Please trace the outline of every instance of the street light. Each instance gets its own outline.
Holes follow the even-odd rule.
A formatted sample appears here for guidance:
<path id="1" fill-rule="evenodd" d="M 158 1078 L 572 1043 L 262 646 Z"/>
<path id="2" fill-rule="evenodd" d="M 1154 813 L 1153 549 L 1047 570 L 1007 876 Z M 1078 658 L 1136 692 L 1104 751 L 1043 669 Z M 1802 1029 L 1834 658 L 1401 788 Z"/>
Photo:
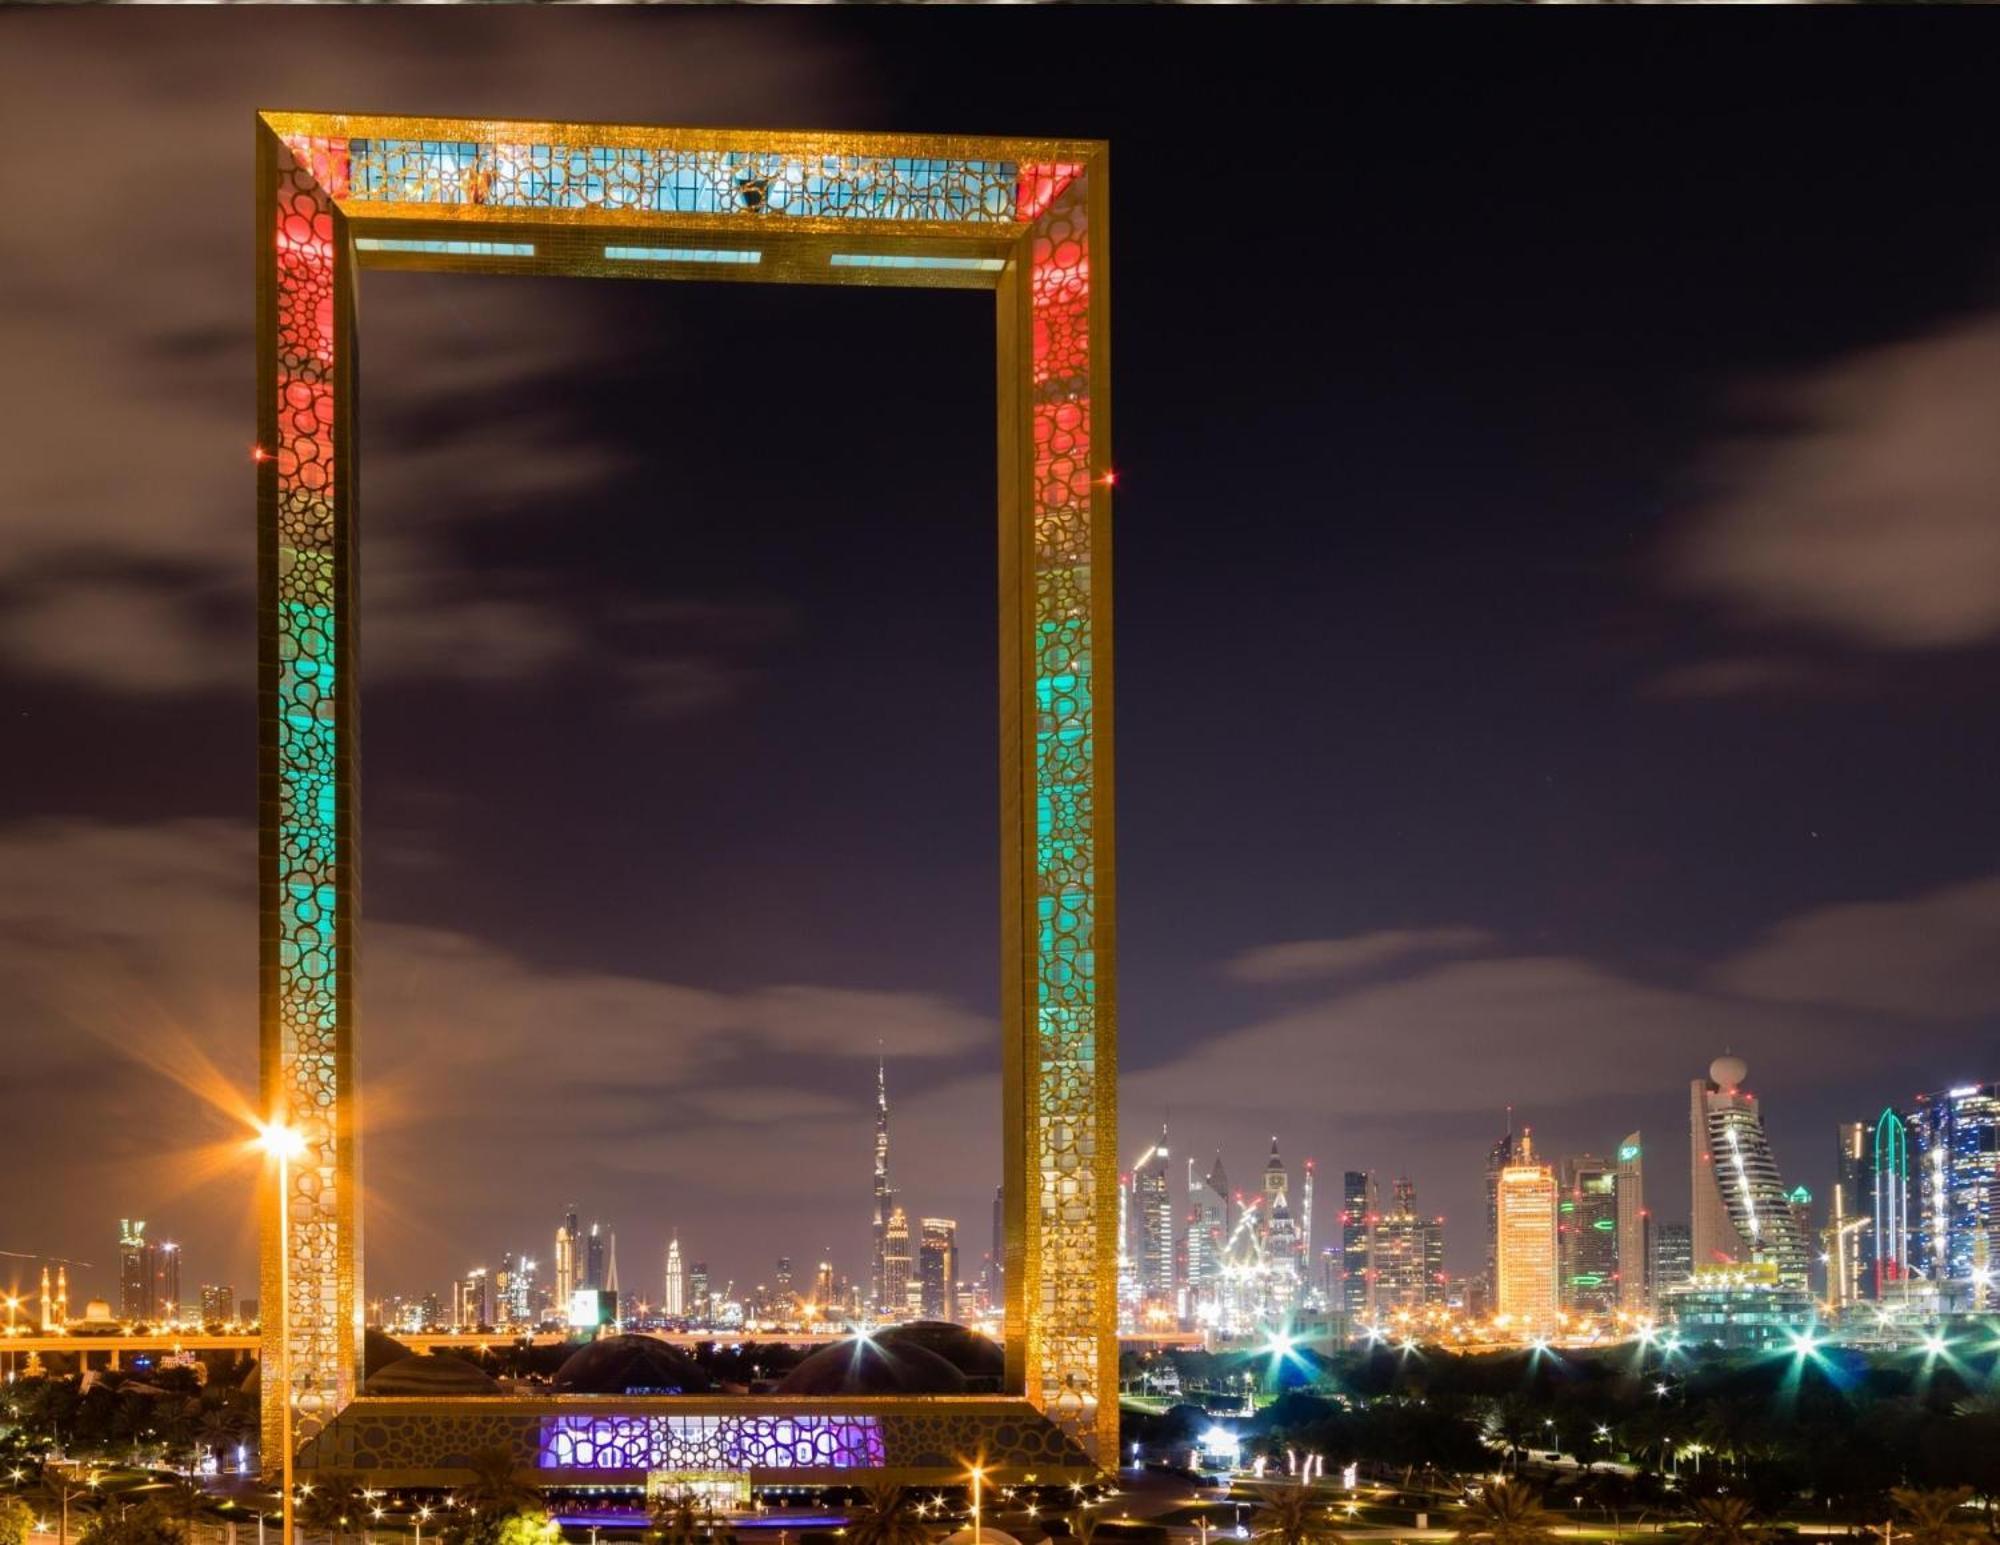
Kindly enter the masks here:
<path id="1" fill-rule="evenodd" d="M 982 1486 L 985 1476 L 985 1471 L 981 1466 L 974 1464 L 970 1470 L 972 1485 L 972 1517 L 973 1545 L 980 1545 L 981 1537 L 982 1503 Z"/>
<path id="2" fill-rule="evenodd" d="M 279 1301 L 277 1375 L 282 1392 L 281 1413 L 281 1524 L 280 1545 L 295 1545 L 293 1484 L 294 1480 L 293 1401 L 289 1324 L 290 1302 L 289 1173 L 291 1162 L 304 1154 L 306 1146 L 302 1134 L 279 1119 L 259 1126 L 256 1146 L 278 1162 Z"/>

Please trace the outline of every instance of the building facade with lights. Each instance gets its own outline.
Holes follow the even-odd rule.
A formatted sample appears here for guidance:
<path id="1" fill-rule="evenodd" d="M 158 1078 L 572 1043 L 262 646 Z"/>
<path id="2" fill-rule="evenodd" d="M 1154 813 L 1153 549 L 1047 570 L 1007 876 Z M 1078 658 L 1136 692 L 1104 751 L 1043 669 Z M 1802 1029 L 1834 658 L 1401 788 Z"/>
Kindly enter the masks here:
<path id="1" fill-rule="evenodd" d="M 1777 1261 L 1765 1259 L 1745 1263 L 1696 1266 L 1688 1280 L 1664 1289 L 1659 1301 L 1684 1340 L 1716 1346 L 1728 1350 L 1768 1350 L 1792 1345 L 1794 1335 L 1807 1331 L 1817 1315 L 1814 1301 L 1804 1285 L 1786 1278 Z"/>
<path id="2" fill-rule="evenodd" d="M 1615 1175 L 1616 1265 L 1618 1280 L 1618 1306 L 1626 1315 L 1639 1316 L 1651 1308 L 1653 1240 L 1651 1216 L 1645 1204 L 1643 1147 L 1641 1133 L 1636 1130 L 1625 1137 L 1618 1147 Z"/>
<path id="3" fill-rule="evenodd" d="M 1771 1149 L 1756 1098 L 1743 1087 L 1749 1068 L 1739 1057 L 1723 1056 L 1712 1062 L 1707 1079 L 1694 1079 L 1691 1088 L 1692 1243 L 1695 1268 L 1769 1261 L 1787 1283 L 1803 1290 L 1808 1282 L 1809 1251 Z"/>
<path id="4" fill-rule="evenodd" d="M 1514 1147 L 1514 1160 L 1498 1173 L 1496 1188 L 1498 1221 L 1496 1311 L 1516 1328 L 1533 1332 L 1553 1326 L 1560 1311 L 1558 1210 L 1559 1186 L 1551 1167 L 1534 1162 L 1532 1134 L 1524 1129 Z"/>
<path id="5" fill-rule="evenodd" d="M 1567 1314 L 1608 1317 L 1620 1307 L 1617 1172 L 1615 1163 L 1596 1155 L 1565 1156 L 1561 1166 L 1558 1222 L 1562 1307 Z"/>
<path id="6" fill-rule="evenodd" d="M 1912 1274 L 1935 1283 L 1967 1283 L 1975 1308 L 1991 1306 L 1993 1274 L 2000 1265 L 2000 1087 L 2000 1083 L 1962 1085 L 1917 1097 L 1905 1120 L 1910 1140 L 1909 1169 L 1913 1192 L 1910 1209 Z"/>

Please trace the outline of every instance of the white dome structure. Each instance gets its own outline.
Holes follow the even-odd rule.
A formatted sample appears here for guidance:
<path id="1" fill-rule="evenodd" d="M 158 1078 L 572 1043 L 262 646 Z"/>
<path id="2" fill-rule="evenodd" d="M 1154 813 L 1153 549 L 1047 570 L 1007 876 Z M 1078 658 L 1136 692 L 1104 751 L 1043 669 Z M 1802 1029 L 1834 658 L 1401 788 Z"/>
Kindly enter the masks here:
<path id="1" fill-rule="evenodd" d="M 1741 1058 L 1731 1055 L 1725 1055 L 1714 1060 L 1710 1065 L 1709 1074 L 1711 1081 L 1723 1090 L 1733 1090 L 1741 1087 L 1747 1078 L 1748 1070 L 1747 1063 Z"/>

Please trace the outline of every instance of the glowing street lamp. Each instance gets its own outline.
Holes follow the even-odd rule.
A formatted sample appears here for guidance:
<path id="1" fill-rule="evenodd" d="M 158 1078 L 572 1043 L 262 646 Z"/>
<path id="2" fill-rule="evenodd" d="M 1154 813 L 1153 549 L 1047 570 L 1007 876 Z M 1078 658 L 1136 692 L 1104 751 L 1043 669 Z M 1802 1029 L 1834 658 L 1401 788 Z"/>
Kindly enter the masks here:
<path id="1" fill-rule="evenodd" d="M 278 1339 L 279 1365 L 276 1371 L 283 1394 L 281 1405 L 281 1522 L 280 1545 L 295 1545 L 294 1520 L 294 1462 L 292 1373 L 290 1359 L 290 1283 L 289 1172 L 292 1161 L 304 1155 L 306 1145 L 302 1134 L 279 1119 L 259 1126 L 256 1146 L 278 1163 L 279 1302 Z"/>
<path id="2" fill-rule="evenodd" d="M 971 1506 L 973 1545 L 980 1545 L 981 1537 L 982 1505 L 982 1487 L 986 1472 L 981 1466 L 975 1464 L 969 1469 L 972 1483 Z"/>

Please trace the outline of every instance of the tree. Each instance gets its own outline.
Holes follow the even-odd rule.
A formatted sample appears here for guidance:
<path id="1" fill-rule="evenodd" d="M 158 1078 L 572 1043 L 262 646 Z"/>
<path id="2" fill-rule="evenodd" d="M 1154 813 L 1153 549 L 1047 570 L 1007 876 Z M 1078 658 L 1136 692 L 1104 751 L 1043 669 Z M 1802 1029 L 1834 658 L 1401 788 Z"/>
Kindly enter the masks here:
<path id="1" fill-rule="evenodd" d="M 917 1513 L 908 1492 L 901 1486 L 878 1484 L 868 1488 L 863 1507 L 850 1517 L 846 1529 L 849 1545 L 927 1545 L 932 1532 Z"/>
<path id="2" fill-rule="evenodd" d="M 58 1545 L 69 1545 L 72 1512 L 78 1505 L 95 1499 L 94 1476 L 84 1477 L 71 1470 L 50 1466 L 44 1468 L 37 1492 L 51 1503 L 58 1516 Z"/>
<path id="3" fill-rule="evenodd" d="M 1093 1545 L 1098 1529 L 1098 1517 L 1086 1508 L 1079 1508 L 1069 1516 L 1068 1522 L 1071 1538 L 1075 1545 Z"/>
<path id="4" fill-rule="evenodd" d="M 80 1545 L 187 1545 L 186 1537 L 178 1523 L 165 1508 L 155 1502 L 133 1507 L 120 1507 L 102 1512 L 87 1526 L 80 1537 Z"/>
<path id="5" fill-rule="evenodd" d="M 201 1512 L 210 1500 L 206 1491 L 198 1481 L 190 1476 L 179 1476 L 169 1483 L 161 1502 L 181 1524 L 190 1541 L 195 1537 L 195 1528 Z"/>
<path id="6" fill-rule="evenodd" d="M 0 1545 L 24 1545 L 35 1522 L 33 1510 L 17 1496 L 8 1495 L 0 1498 Z"/>
<path id="7" fill-rule="evenodd" d="M 539 1490 L 521 1478 L 515 1457 L 505 1450 L 495 1448 L 480 1451 L 470 1456 L 469 1467 L 474 1474 L 471 1481 L 457 1488 L 456 1495 L 461 1505 L 475 1507 L 481 1512 L 502 1516 L 519 1511 L 531 1511 L 539 1508 L 542 1500 Z"/>
<path id="8" fill-rule="evenodd" d="M 304 1492 L 299 1509 L 299 1522 L 303 1527 L 322 1531 L 329 1535 L 333 1545 L 343 1545 L 349 1533 L 360 1527 L 360 1521 L 367 1504 L 356 1476 L 341 1472 L 321 1472 Z"/>
<path id="9" fill-rule="evenodd" d="M 1974 1494 L 1970 1486 L 1922 1490 L 1898 1488 L 1891 1492 L 1892 1499 L 1906 1522 L 1905 1538 L 1913 1545 L 1970 1545 L 1985 1532 L 1962 1515 L 1961 1510 Z"/>
<path id="10" fill-rule="evenodd" d="M 1684 1545 L 1759 1545 L 1767 1532 L 1755 1522 L 1751 1504 L 1743 1497 L 1720 1494 L 1696 1499 L 1691 1507 L 1695 1525 Z"/>
<path id="11" fill-rule="evenodd" d="M 1489 1441 L 1500 1444 L 1505 1450 L 1510 1468 L 1518 1470 L 1520 1455 L 1541 1425 L 1529 1404 L 1517 1395 L 1508 1395 L 1488 1409 L 1482 1425 L 1484 1434 Z"/>
<path id="12" fill-rule="evenodd" d="M 1482 1486 L 1478 1495 L 1462 1509 L 1454 1526 L 1454 1539 L 1461 1545 L 1553 1545 L 1556 1518 L 1541 1506 L 1538 1492 L 1518 1479 Z"/>
<path id="13" fill-rule="evenodd" d="M 544 1510 L 533 1508 L 513 1512 L 503 1519 L 495 1532 L 495 1545 L 561 1545 L 563 1537 L 560 1525 Z"/>
<path id="14" fill-rule="evenodd" d="M 1308 1482 L 1274 1488 L 1260 1502 L 1256 1515 L 1255 1538 L 1271 1545 L 1341 1545 L 1343 1538 L 1328 1522 L 1325 1504 L 1317 1499 L 1314 1489 Z"/>

